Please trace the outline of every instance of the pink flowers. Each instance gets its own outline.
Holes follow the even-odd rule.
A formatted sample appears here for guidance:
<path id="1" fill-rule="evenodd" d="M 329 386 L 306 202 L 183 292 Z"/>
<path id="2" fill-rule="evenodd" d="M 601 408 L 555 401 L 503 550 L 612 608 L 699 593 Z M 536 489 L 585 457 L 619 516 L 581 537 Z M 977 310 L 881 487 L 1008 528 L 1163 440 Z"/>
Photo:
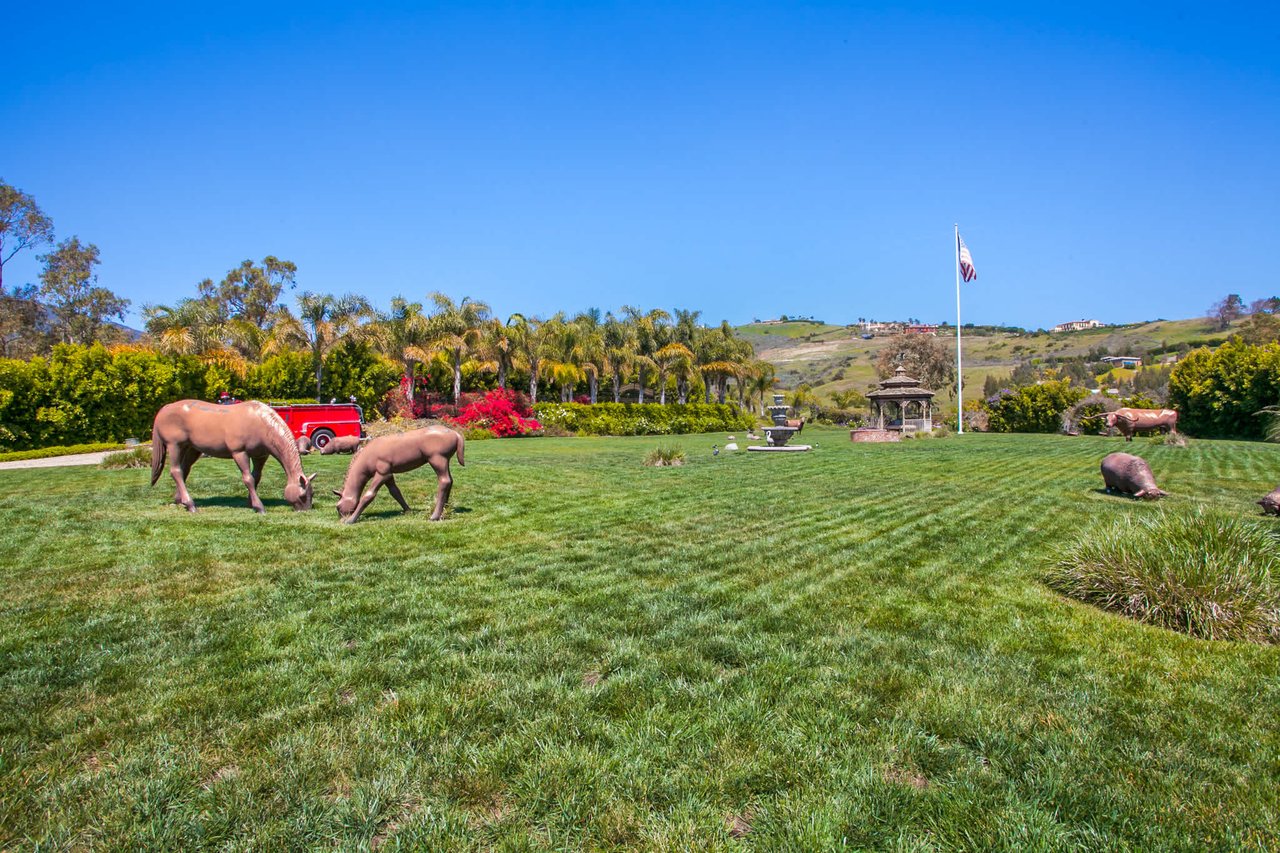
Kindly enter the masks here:
<path id="1" fill-rule="evenodd" d="M 496 437 L 519 437 L 541 429 L 541 424 L 533 418 L 531 409 L 511 390 L 495 389 L 462 408 L 454 420 L 457 425 L 487 429 Z"/>

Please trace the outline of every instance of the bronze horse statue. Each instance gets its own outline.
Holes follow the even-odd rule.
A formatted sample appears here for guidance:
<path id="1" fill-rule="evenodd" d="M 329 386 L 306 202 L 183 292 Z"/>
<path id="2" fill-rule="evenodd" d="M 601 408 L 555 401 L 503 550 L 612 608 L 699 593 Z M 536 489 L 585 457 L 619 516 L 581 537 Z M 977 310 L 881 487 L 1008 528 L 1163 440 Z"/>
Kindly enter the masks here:
<path id="1" fill-rule="evenodd" d="M 340 518 L 347 524 L 355 522 L 376 496 L 383 484 L 406 513 L 410 509 L 395 481 L 395 475 L 429 464 L 437 474 L 438 482 L 435 504 L 430 520 L 436 521 L 441 518 L 451 490 L 450 458 L 456 454 L 458 463 L 464 466 L 464 436 L 446 427 L 435 425 L 399 434 L 387 435 L 372 439 L 353 458 L 347 470 L 342 489 L 333 491 L 339 498 L 337 509 Z"/>
<path id="2" fill-rule="evenodd" d="M 297 511 L 312 509 L 314 473 L 309 478 L 303 473 L 301 458 L 291 430 L 275 410 L 257 400 L 233 405 L 217 405 L 197 400 L 183 400 L 163 406 L 155 417 L 152 436 L 151 485 L 155 485 L 163 470 L 166 455 L 176 487 L 175 502 L 195 513 L 195 505 L 184 483 L 193 464 L 203 455 L 234 459 L 242 474 L 242 479 L 248 489 L 250 506 L 259 514 L 265 511 L 256 491 L 268 455 L 279 461 L 286 474 L 284 497 Z"/>

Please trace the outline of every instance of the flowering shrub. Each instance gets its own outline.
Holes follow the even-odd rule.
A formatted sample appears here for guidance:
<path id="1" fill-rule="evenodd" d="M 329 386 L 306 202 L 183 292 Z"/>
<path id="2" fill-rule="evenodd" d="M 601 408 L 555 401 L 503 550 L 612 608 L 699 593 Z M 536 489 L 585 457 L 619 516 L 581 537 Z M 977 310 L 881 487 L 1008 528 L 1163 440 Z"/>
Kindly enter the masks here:
<path id="1" fill-rule="evenodd" d="M 497 437 L 519 437 L 541 429 L 541 424 L 531 417 L 532 412 L 511 390 L 495 389 L 462 407 L 454 420 L 457 425 L 467 428 L 484 428 Z M 463 395 L 463 403 L 468 395 Z"/>
<path id="2" fill-rule="evenodd" d="M 715 404 L 662 404 L 601 403 L 586 405 L 574 403 L 537 403 L 536 413 L 543 424 L 581 435 L 665 435 L 745 430 L 755 424 L 754 416 L 731 405 Z"/>

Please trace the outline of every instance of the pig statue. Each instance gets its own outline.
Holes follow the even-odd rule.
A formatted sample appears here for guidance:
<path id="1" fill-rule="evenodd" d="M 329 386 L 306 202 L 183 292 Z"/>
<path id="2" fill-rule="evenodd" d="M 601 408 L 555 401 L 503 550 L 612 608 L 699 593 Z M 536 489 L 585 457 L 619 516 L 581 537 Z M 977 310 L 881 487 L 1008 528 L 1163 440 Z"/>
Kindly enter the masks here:
<path id="1" fill-rule="evenodd" d="M 1122 452 L 1108 454 L 1101 462 L 1101 471 L 1107 493 L 1118 492 L 1131 495 L 1136 498 L 1155 499 L 1168 494 L 1157 487 L 1149 465 L 1142 458 Z"/>
<path id="2" fill-rule="evenodd" d="M 1262 508 L 1264 514 L 1276 515 L 1280 516 L 1280 485 L 1277 488 L 1265 496 L 1257 502 Z"/>
<path id="3" fill-rule="evenodd" d="M 320 450 L 321 455 L 329 455 L 345 453 L 353 453 L 359 450 L 364 439 L 358 436 L 337 436 L 326 443 Z"/>

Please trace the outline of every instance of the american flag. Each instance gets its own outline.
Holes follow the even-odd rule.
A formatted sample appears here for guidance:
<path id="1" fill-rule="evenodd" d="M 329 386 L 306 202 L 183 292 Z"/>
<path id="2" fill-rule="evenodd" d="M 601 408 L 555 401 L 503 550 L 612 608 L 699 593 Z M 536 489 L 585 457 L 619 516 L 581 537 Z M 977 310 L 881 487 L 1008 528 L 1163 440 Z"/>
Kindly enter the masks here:
<path id="1" fill-rule="evenodd" d="M 963 280 L 966 282 L 976 279 L 976 272 L 971 254 L 961 237 L 957 233 L 959 264 Z"/>

